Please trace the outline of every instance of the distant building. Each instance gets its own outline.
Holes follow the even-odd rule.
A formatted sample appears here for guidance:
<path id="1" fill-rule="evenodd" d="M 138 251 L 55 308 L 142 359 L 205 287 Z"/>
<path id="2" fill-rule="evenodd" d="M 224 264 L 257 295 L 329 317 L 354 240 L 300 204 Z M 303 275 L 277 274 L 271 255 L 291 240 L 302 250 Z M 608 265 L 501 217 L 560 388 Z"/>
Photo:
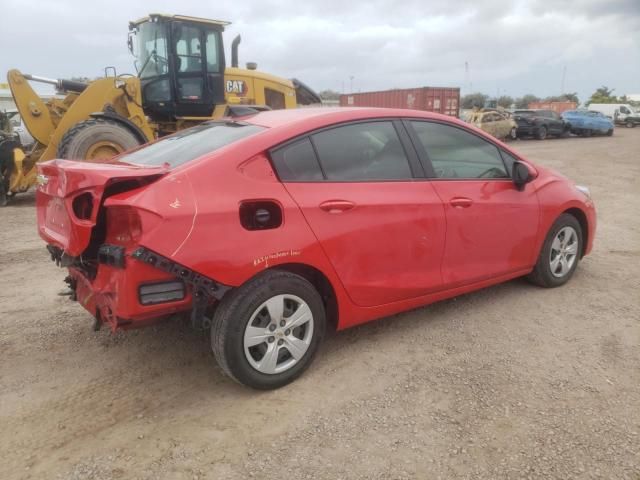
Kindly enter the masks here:
<path id="1" fill-rule="evenodd" d="M 0 111 L 11 110 L 16 108 L 15 104 L 12 97 L 8 84 L 4 83 L 0 83 Z"/>
<path id="2" fill-rule="evenodd" d="M 17 108 L 14 102 L 11 92 L 7 83 L 0 83 L 0 111 L 16 110 Z M 57 96 L 53 94 L 46 94 L 38 93 L 38 96 L 45 101 L 55 97 Z"/>
<path id="3" fill-rule="evenodd" d="M 567 110 L 573 110 L 577 108 L 577 103 L 568 101 L 562 102 L 533 102 L 528 104 L 528 108 L 532 109 L 553 110 L 559 114 Z"/>

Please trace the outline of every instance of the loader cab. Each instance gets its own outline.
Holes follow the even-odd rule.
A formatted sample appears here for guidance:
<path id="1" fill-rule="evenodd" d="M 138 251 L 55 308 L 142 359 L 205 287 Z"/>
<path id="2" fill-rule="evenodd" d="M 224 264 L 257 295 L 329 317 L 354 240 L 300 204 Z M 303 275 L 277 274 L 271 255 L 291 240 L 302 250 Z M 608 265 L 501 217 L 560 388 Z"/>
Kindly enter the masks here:
<path id="1" fill-rule="evenodd" d="M 225 103 L 224 90 L 225 61 L 222 38 L 222 33 L 227 22 L 216 21 L 182 16 L 153 14 L 130 24 L 129 41 L 129 48 L 136 58 L 136 66 L 142 90 L 143 107 L 145 114 L 155 120 L 174 120 L 181 117 L 210 117 L 216 105 Z"/>

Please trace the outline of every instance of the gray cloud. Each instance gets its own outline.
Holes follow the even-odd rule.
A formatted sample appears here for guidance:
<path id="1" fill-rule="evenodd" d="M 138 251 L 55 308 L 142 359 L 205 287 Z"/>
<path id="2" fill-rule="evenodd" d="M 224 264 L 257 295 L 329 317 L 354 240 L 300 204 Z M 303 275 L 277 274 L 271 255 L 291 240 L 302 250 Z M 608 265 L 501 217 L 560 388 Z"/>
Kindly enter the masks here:
<path id="1" fill-rule="evenodd" d="M 464 65 L 468 61 L 473 90 L 514 95 L 532 92 L 542 96 L 560 93 L 562 71 L 566 67 L 565 91 L 577 91 L 583 99 L 603 83 L 621 93 L 640 93 L 640 2 L 636 0 L 578 0 L 532 1 L 462 0 L 407 1 L 376 0 L 350 3 L 336 0 L 289 2 L 277 0 L 207 2 L 184 0 L 177 5 L 173 0 L 153 1 L 153 10 L 229 20 L 233 22 L 225 35 L 227 47 L 235 34 L 242 33 L 241 62 L 257 61 L 260 69 L 283 76 L 300 78 L 315 88 L 349 89 L 350 76 L 354 77 L 354 90 L 367 90 L 429 85 L 466 87 Z M 126 48 L 127 21 L 149 14 L 149 2 L 117 0 L 106 2 L 70 0 L 3 0 L 0 35 L 3 53 L 0 57 L 0 73 L 14 67 L 26 72 L 54 77 L 98 76 L 106 65 L 115 65 L 119 72 L 133 72 L 133 61 Z"/>

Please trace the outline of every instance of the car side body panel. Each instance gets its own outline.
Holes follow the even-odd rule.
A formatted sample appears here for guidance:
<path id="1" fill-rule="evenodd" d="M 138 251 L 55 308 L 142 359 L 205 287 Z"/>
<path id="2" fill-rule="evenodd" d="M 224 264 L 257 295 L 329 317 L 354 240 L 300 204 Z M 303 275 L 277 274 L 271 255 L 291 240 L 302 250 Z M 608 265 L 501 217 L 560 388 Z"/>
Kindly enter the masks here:
<path id="1" fill-rule="evenodd" d="M 511 180 L 438 180 L 432 182 L 444 204 L 447 226 L 447 241 L 442 264 L 443 286 L 448 289 L 490 278 L 533 267 L 537 256 L 534 249 L 539 227 L 539 211 L 538 198 L 533 185 L 527 184 L 523 191 L 518 191 Z"/>
<path id="2" fill-rule="evenodd" d="M 541 167 L 537 167 L 539 171 L 539 176 L 534 182 L 540 203 L 540 225 L 538 231 L 538 237 L 534 249 L 535 253 L 541 250 L 546 234 L 559 216 L 568 211 L 573 210 L 582 212 L 586 221 L 586 231 L 582 233 L 587 236 L 583 249 L 582 256 L 590 253 L 593 247 L 597 223 L 595 206 L 592 200 L 586 197 L 568 182 L 566 178 L 551 169 Z"/>
<path id="3" fill-rule="evenodd" d="M 391 181 L 387 182 L 365 183 L 287 183 L 286 187 L 299 206 L 328 258 L 337 272 L 351 300 L 358 306 L 372 307 L 419 296 L 442 289 L 441 264 L 445 241 L 445 221 L 442 204 L 431 183 L 422 181 Z M 346 202 L 349 207 L 344 210 L 331 208 L 332 202 Z"/>

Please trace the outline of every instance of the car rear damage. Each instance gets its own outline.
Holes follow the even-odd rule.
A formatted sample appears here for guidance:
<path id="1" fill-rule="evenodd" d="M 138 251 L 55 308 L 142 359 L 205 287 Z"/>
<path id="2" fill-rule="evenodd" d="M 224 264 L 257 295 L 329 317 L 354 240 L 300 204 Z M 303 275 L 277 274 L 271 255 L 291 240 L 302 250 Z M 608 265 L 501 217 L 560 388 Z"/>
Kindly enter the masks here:
<path id="1" fill-rule="evenodd" d="M 219 298 L 224 291 L 224 287 L 142 246 L 145 239 L 163 219 L 157 212 L 138 207 L 128 200 L 143 192 L 151 184 L 166 176 L 168 172 L 164 167 L 139 167 L 123 164 L 91 164 L 60 160 L 39 164 L 39 185 L 37 196 L 39 234 L 46 242 L 52 260 L 69 271 L 66 281 L 70 289 L 71 298 L 81 303 L 96 319 L 96 327 L 106 322 L 112 330 L 145 325 L 167 315 L 192 309 L 192 291 L 205 300 L 196 304 L 206 306 L 209 298 Z M 199 318 L 205 317 L 203 311 L 198 311 Z"/>

